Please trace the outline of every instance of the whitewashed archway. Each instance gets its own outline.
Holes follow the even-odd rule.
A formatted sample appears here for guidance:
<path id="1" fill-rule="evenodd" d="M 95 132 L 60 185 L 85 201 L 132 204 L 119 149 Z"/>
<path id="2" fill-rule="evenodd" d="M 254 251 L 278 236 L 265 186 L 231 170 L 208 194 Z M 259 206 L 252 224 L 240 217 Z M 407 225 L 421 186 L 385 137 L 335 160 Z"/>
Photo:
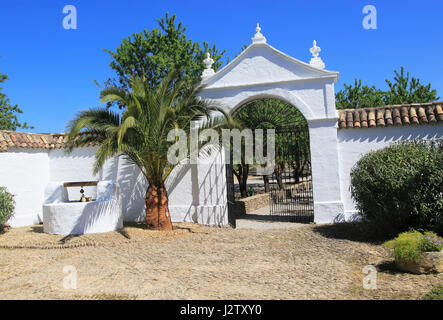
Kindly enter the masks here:
<path id="1" fill-rule="evenodd" d="M 212 100 L 222 106 L 227 112 L 232 111 L 250 101 L 266 97 L 281 99 L 291 104 L 301 112 L 308 122 L 310 135 L 314 206 L 314 220 L 318 223 L 324 223 L 333 222 L 337 217 L 342 216 L 344 211 L 340 191 L 337 131 L 337 124 L 338 116 L 335 106 L 335 98 L 334 85 L 338 79 L 338 72 L 324 70 L 324 64 L 319 55 L 320 49 L 314 40 L 314 46 L 310 50 L 313 56 L 309 64 L 288 56 L 268 44 L 265 37 L 260 33 L 260 28 L 257 24 L 256 32 L 251 44 L 235 59 L 221 70 L 215 73 L 211 68 L 213 62 L 208 55 L 205 61 L 206 66 L 201 85 L 201 97 Z"/>

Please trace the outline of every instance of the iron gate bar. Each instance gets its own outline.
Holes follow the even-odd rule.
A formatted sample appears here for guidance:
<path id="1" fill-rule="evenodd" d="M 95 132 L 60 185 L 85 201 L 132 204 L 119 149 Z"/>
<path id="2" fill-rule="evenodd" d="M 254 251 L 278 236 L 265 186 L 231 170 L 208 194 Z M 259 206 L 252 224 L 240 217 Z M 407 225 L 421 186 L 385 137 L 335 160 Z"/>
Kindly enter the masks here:
<path id="1" fill-rule="evenodd" d="M 308 223 L 314 220 L 312 181 L 309 142 L 309 133 L 307 127 L 291 127 L 276 130 L 276 167 L 273 174 L 269 176 L 270 186 L 270 214 L 273 220 Z"/>

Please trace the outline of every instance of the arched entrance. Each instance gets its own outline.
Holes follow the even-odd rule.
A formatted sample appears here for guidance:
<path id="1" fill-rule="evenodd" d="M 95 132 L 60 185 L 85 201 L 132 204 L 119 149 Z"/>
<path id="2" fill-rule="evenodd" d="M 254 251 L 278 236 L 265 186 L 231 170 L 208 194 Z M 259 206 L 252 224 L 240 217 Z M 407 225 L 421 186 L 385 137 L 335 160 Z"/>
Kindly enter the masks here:
<path id="1" fill-rule="evenodd" d="M 263 170 L 267 165 L 256 162 L 246 163 L 244 156 L 241 163 L 237 163 L 227 167 L 227 179 L 235 184 L 227 190 L 235 195 L 228 195 L 228 199 L 255 201 L 255 205 L 248 207 L 249 216 L 262 220 L 311 223 L 314 217 L 313 212 L 313 195 L 308 124 L 303 115 L 292 105 L 279 99 L 267 97 L 249 101 L 245 104 L 232 110 L 231 115 L 243 129 L 250 129 L 255 138 L 255 130 L 275 130 L 274 141 L 271 146 L 275 151 L 275 158 L 272 172 L 267 172 Z M 231 206 L 229 216 L 237 216 L 238 206 Z M 267 141 L 263 142 L 263 155 L 267 153 Z M 251 146 L 255 151 L 256 143 L 254 138 Z"/>
<path id="2" fill-rule="evenodd" d="M 314 221 L 318 223 L 327 223 L 332 222 L 339 216 L 343 214 L 343 205 L 340 192 L 337 133 L 337 124 L 338 116 L 335 106 L 334 84 L 338 79 L 338 73 L 324 70 L 324 64 L 318 56 L 319 48 L 314 44 L 310 51 L 314 55 L 309 64 L 303 62 L 286 55 L 268 44 L 257 26 L 257 32 L 252 39 L 252 43 L 235 59 L 221 70 L 216 73 L 211 69 L 212 61 L 209 56 L 205 61 L 206 67 L 203 76 L 200 95 L 204 98 L 212 100 L 222 106 L 228 112 L 236 109 L 250 101 L 261 98 L 270 97 L 282 100 L 292 105 L 302 113 L 308 124 L 313 193 L 314 211 Z"/>

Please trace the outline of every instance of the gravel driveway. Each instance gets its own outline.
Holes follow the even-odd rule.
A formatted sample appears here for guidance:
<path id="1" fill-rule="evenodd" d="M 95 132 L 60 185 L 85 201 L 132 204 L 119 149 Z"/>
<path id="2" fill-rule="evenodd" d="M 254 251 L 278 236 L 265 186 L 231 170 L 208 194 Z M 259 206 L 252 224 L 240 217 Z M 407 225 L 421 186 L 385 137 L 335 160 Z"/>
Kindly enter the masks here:
<path id="1" fill-rule="evenodd" d="M 206 227 L 193 224 L 175 224 L 176 230 L 169 232 L 148 231 L 134 224 L 125 227 L 124 231 L 64 238 L 42 233 L 41 226 L 14 229 L 0 236 L 0 295 L 2 299 L 414 299 L 419 298 L 430 289 L 433 284 L 443 284 L 443 275 L 417 275 L 398 273 L 393 266 L 392 261 L 381 245 L 350 238 L 344 226 L 323 226 L 307 225 L 300 228 L 272 230 L 256 230 Z M 368 264 L 377 265 L 377 290 L 363 290 L 362 280 L 366 276 L 361 269 Z M 64 279 L 73 273 L 63 273 L 64 266 L 74 266 L 77 271 L 76 289 L 64 289 Z"/>

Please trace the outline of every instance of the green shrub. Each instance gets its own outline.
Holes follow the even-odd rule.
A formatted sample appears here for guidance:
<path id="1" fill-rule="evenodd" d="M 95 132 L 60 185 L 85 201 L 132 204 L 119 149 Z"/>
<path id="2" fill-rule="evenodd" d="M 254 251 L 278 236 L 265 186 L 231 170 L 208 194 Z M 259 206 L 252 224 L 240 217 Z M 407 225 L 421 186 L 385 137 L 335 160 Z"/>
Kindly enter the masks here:
<path id="1" fill-rule="evenodd" d="M 427 294 L 422 297 L 422 300 L 443 300 L 443 285 L 437 285 L 439 286 L 434 286 Z"/>
<path id="2" fill-rule="evenodd" d="M 384 244 L 386 248 L 392 249 L 394 257 L 398 261 L 412 261 L 416 262 L 419 261 L 422 252 L 419 244 L 423 236 L 424 235 L 417 231 L 409 232 L 401 233 L 398 237 L 393 240 L 389 241 Z"/>
<path id="3" fill-rule="evenodd" d="M 256 190 L 252 187 L 251 186 L 248 188 L 247 195 L 248 193 L 248 197 L 253 196 L 257 194 Z"/>
<path id="4" fill-rule="evenodd" d="M 432 232 L 425 232 L 424 235 L 421 240 L 419 246 L 420 244 L 421 251 L 426 252 L 437 252 L 442 250 L 443 248 L 443 240 L 434 233 Z"/>
<path id="5" fill-rule="evenodd" d="M 14 210 L 15 206 L 14 196 L 8 192 L 6 188 L 4 187 L 0 187 L 0 232 L 3 231 L 3 226 L 13 215 Z"/>
<path id="6" fill-rule="evenodd" d="M 385 235 L 391 235 L 412 229 L 434 230 L 439 233 L 443 233 L 443 220 L 442 216 L 443 206 L 442 192 L 443 188 L 443 140 L 431 142 L 417 140 L 398 143 L 377 151 L 369 152 L 358 161 L 351 171 L 351 193 L 364 220 L 371 222 L 377 231 Z"/>
<path id="7" fill-rule="evenodd" d="M 393 249 L 393 254 L 397 262 L 398 261 L 408 261 L 419 262 L 422 252 L 436 251 L 440 251 L 443 247 L 443 239 L 439 237 L 434 233 L 430 232 L 427 232 L 423 234 L 417 231 L 412 231 L 399 234 L 396 238 L 385 243 L 384 246 L 389 249 Z"/>

